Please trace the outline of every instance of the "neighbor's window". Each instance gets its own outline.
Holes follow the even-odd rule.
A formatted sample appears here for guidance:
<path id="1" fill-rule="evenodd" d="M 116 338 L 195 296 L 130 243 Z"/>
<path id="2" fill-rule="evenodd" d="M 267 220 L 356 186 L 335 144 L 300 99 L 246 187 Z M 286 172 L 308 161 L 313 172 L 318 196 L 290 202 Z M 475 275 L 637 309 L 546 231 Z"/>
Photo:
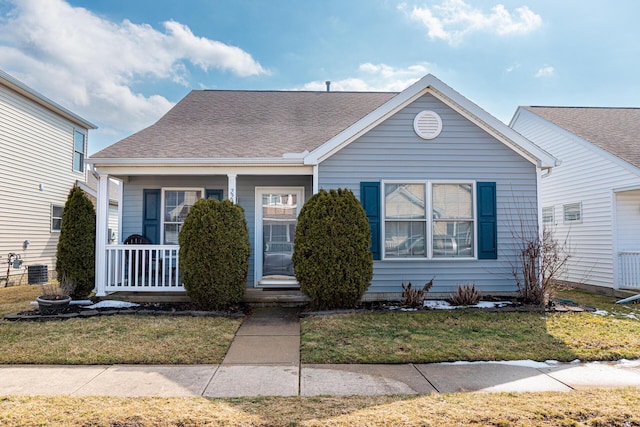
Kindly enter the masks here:
<path id="1" fill-rule="evenodd" d="M 189 212 L 192 205 L 198 200 L 203 197 L 204 191 L 201 189 L 163 189 L 163 240 L 164 244 L 178 244 L 178 235 L 183 223 Z"/>
<path id="2" fill-rule="evenodd" d="M 474 256 L 474 232 L 473 185 L 469 183 L 384 183 L 384 197 L 385 258 L 468 257 Z"/>
<path id="3" fill-rule="evenodd" d="M 547 207 L 543 207 L 542 212 L 543 223 L 546 224 L 554 223 L 554 208 L 553 206 L 549 206 Z"/>
<path id="4" fill-rule="evenodd" d="M 84 172 L 85 153 L 86 149 L 85 138 L 85 134 L 75 129 L 74 134 L 74 147 L 73 166 L 73 170 L 79 172 Z"/>
<path id="5" fill-rule="evenodd" d="M 568 204 L 563 206 L 564 216 L 564 223 L 575 222 L 579 222 L 582 220 L 581 207 L 581 203 L 574 203 Z"/>
<path id="6" fill-rule="evenodd" d="M 51 231 L 60 231 L 61 229 L 62 218 L 63 212 L 63 206 L 60 206 L 52 205 L 51 212 Z"/>

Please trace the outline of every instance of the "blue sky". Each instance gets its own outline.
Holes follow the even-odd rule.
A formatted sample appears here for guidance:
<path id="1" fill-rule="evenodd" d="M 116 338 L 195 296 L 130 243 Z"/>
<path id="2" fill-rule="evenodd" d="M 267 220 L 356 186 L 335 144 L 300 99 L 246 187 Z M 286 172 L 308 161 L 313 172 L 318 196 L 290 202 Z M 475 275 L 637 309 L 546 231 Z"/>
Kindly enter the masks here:
<path id="1" fill-rule="evenodd" d="M 89 137 L 90 154 L 151 124 L 193 89 L 324 90 L 324 80 L 332 80 L 332 90 L 399 91 L 429 72 L 507 124 L 518 105 L 550 105 L 640 107 L 640 3 L 636 0 L 587 1 L 559 0 L 400 0 L 183 0 L 0 0 L 0 68 L 48 97 L 99 126 Z"/>

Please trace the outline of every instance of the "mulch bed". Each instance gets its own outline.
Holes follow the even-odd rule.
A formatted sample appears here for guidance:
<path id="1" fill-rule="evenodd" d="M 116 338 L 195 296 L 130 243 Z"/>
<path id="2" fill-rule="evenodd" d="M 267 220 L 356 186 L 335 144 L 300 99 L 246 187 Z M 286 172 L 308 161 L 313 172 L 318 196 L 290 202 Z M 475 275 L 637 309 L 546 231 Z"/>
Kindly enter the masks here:
<path id="1" fill-rule="evenodd" d="M 54 315 L 42 315 L 38 309 L 23 311 L 17 313 L 4 316 L 4 320 L 15 321 L 40 321 L 63 320 L 75 318 L 89 318 L 99 316 L 126 315 L 167 316 L 217 317 L 241 318 L 251 313 L 251 307 L 244 304 L 235 305 L 230 307 L 223 311 L 207 311 L 199 310 L 193 303 L 139 303 L 138 306 L 126 308 L 101 308 L 89 309 L 85 306 L 77 305 L 70 305 L 64 309 L 61 313 Z"/>

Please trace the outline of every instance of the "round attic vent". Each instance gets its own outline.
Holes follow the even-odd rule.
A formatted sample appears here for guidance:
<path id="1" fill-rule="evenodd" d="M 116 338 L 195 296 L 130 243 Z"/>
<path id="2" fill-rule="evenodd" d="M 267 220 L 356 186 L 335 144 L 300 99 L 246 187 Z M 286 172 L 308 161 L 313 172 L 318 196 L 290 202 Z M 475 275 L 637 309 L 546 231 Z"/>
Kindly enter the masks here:
<path id="1" fill-rule="evenodd" d="M 417 114 L 414 119 L 413 126 L 416 133 L 421 138 L 429 140 L 437 137 L 441 133 L 442 127 L 442 121 L 439 115 L 435 111 L 424 110 Z"/>

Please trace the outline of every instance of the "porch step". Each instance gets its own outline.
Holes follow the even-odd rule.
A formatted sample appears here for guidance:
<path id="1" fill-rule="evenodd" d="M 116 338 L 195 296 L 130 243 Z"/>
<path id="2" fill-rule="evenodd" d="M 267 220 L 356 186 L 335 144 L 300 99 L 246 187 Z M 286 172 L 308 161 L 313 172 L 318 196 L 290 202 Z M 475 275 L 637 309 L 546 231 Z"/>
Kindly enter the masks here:
<path id="1" fill-rule="evenodd" d="M 296 289 L 256 289 L 248 288 L 245 292 L 243 301 L 248 304 L 255 307 L 272 307 L 276 306 L 283 307 L 301 307 L 307 304 L 311 300 L 300 291 Z"/>

